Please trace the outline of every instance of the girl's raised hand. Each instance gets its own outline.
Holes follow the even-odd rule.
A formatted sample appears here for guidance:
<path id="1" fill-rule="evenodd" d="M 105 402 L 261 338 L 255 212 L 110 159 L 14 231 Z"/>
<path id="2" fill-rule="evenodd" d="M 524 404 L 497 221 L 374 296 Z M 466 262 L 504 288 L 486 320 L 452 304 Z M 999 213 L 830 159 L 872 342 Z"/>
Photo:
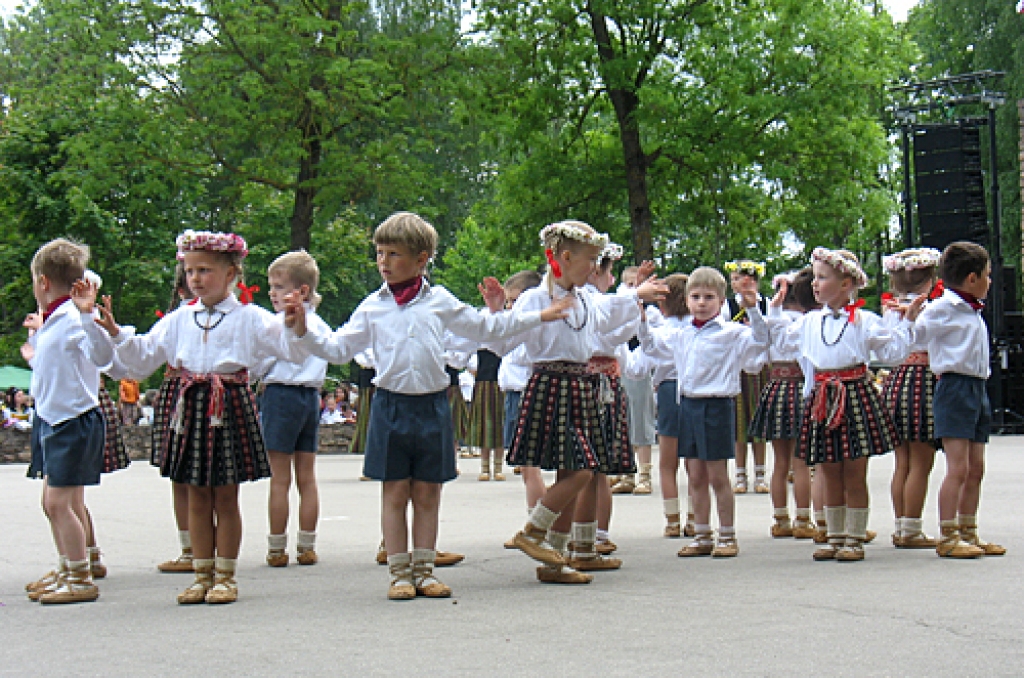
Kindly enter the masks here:
<path id="1" fill-rule="evenodd" d="M 303 337 L 307 331 L 305 310 L 301 293 L 298 291 L 294 291 L 284 296 L 285 310 L 284 322 L 285 326 L 292 329 L 296 336 Z"/>
<path id="2" fill-rule="evenodd" d="M 29 313 L 23 322 L 23 326 L 29 330 L 29 336 L 42 327 L 43 323 L 42 315 L 39 313 Z"/>
<path id="3" fill-rule="evenodd" d="M 112 338 L 116 338 L 120 332 L 120 328 L 115 319 L 113 310 L 111 297 L 105 294 L 102 298 L 102 304 L 98 305 L 99 315 L 95 320 Z"/>
<path id="4" fill-rule="evenodd" d="M 668 287 L 654 275 L 649 275 L 637 288 L 637 295 L 643 301 L 649 303 L 656 303 L 664 299 L 668 293 Z"/>
<path id="5" fill-rule="evenodd" d="M 904 316 L 909 322 L 914 322 L 920 314 L 924 305 L 928 300 L 926 295 L 920 295 L 911 302 L 904 310 Z"/>
<path id="6" fill-rule="evenodd" d="M 789 281 L 782 277 L 779 281 L 779 287 L 776 293 L 773 297 L 770 304 L 773 308 L 778 308 L 783 306 L 785 298 L 788 292 L 789 285 Z"/>
<path id="7" fill-rule="evenodd" d="M 82 315 L 91 315 L 95 307 L 98 290 L 98 286 L 91 282 L 82 279 L 74 282 L 71 291 L 71 299 Z"/>
<path id="8" fill-rule="evenodd" d="M 576 299 L 576 295 L 567 295 L 552 302 L 548 307 L 541 312 L 541 320 L 544 322 L 550 322 L 568 317 L 568 311 L 575 303 Z"/>
<path id="9" fill-rule="evenodd" d="M 637 280 L 646 280 L 655 273 L 655 265 L 653 261 L 645 260 L 639 265 L 637 276 Z"/>
<path id="10" fill-rule="evenodd" d="M 505 291 L 503 287 L 497 279 L 493 277 L 485 277 L 482 283 L 478 285 L 478 289 L 491 312 L 496 313 L 505 308 Z"/>

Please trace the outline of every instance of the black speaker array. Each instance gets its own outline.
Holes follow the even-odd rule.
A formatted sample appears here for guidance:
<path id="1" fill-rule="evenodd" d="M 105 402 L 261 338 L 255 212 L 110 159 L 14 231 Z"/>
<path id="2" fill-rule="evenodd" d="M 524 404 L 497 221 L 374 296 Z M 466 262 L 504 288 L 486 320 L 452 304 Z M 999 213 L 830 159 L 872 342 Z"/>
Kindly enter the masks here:
<path id="1" fill-rule="evenodd" d="M 953 241 L 968 240 L 989 247 L 989 232 L 983 180 L 980 141 L 980 130 L 977 125 L 962 121 L 958 124 L 922 125 L 914 126 L 914 166 L 920 242 L 923 246 L 933 247 L 941 250 Z"/>

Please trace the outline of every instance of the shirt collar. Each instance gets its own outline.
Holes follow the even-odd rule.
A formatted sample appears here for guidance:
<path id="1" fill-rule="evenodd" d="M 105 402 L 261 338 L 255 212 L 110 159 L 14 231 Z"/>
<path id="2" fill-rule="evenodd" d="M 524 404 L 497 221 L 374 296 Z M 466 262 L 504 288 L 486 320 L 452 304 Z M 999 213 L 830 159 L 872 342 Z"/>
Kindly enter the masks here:
<path id="1" fill-rule="evenodd" d="M 387 283 L 383 282 L 381 286 L 378 290 L 378 295 L 383 299 L 393 297 L 392 293 Z M 415 300 L 429 293 L 431 285 L 427 279 L 423 276 L 422 286 L 420 291 Z"/>
<path id="2" fill-rule="evenodd" d="M 213 311 L 215 311 L 226 314 L 230 312 L 241 305 L 236 296 L 232 293 L 220 302 L 214 306 Z M 191 306 L 194 312 L 199 313 L 207 310 L 201 300 L 200 301 Z"/>
<path id="3" fill-rule="evenodd" d="M 65 295 L 51 302 L 43 312 L 44 323 L 50 318 L 66 313 L 66 304 L 71 301 L 70 295 Z"/>

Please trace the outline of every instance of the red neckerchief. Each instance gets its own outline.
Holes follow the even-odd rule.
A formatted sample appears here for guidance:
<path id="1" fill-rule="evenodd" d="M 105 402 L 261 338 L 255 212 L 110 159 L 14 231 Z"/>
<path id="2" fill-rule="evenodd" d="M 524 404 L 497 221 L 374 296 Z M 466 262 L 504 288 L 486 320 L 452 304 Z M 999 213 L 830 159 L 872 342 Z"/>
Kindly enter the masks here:
<path id="1" fill-rule="evenodd" d="M 698 331 L 714 319 L 710 318 L 703 320 L 699 320 L 695 318 L 692 318 L 692 324 Z"/>
<path id="2" fill-rule="evenodd" d="M 849 322 L 853 323 L 856 319 L 856 310 L 865 306 L 865 300 L 861 298 L 850 304 L 844 306 L 843 310 L 849 314 Z"/>
<path id="3" fill-rule="evenodd" d="M 971 307 L 974 311 L 982 311 L 984 308 L 984 302 L 971 293 L 950 287 L 949 289 L 956 294 Z"/>
<path id="4" fill-rule="evenodd" d="M 388 284 L 389 289 L 395 299 L 396 303 L 400 306 L 404 305 L 408 303 L 417 296 L 422 287 L 423 279 L 420 275 L 409 280 L 394 284 Z"/>
<path id="5" fill-rule="evenodd" d="M 940 278 L 933 287 L 931 291 L 928 296 L 929 300 L 933 300 L 937 299 L 943 295 L 945 289 L 943 281 Z"/>
<path id="6" fill-rule="evenodd" d="M 62 304 L 71 299 L 70 295 L 64 295 L 50 303 L 45 310 L 42 317 L 44 323 Z"/>

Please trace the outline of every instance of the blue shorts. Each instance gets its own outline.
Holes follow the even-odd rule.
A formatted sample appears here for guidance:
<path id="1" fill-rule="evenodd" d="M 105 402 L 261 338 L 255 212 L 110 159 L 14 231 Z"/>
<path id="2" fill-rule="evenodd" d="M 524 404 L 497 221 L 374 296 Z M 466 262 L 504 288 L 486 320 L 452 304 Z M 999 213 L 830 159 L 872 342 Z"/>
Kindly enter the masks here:
<path id="1" fill-rule="evenodd" d="M 456 478 L 456 456 L 453 427 L 447 391 L 421 395 L 405 395 L 377 388 L 373 396 L 364 461 L 364 475 L 375 480 L 392 481 L 411 479 L 424 482 L 443 483 Z"/>
<path id="2" fill-rule="evenodd" d="M 657 432 L 659 436 L 678 438 L 680 428 L 679 413 L 680 409 L 677 399 L 677 380 L 664 380 L 657 388 Z"/>
<path id="3" fill-rule="evenodd" d="M 511 449 L 517 428 L 520 411 L 521 391 L 505 391 L 504 408 L 503 437 L 504 448 L 507 450 Z"/>
<path id="4" fill-rule="evenodd" d="M 52 426 L 37 416 L 34 423 L 33 434 L 42 458 L 42 471 L 48 485 L 54 487 L 73 487 L 99 484 L 102 469 L 105 437 L 105 422 L 98 406 L 74 418 Z"/>
<path id="5" fill-rule="evenodd" d="M 736 428 L 735 423 L 735 398 L 688 398 L 684 396 L 680 401 L 679 418 L 678 457 L 706 461 L 719 461 L 733 459 L 735 455 Z"/>
<path id="6" fill-rule="evenodd" d="M 992 413 L 985 379 L 954 373 L 945 373 L 938 378 L 933 397 L 934 434 L 936 439 L 964 439 L 979 443 L 988 443 L 992 422 Z"/>
<path id="7" fill-rule="evenodd" d="M 266 450 L 291 454 L 297 451 L 315 453 L 318 449 L 319 409 L 319 395 L 318 388 L 277 384 L 268 384 L 261 399 L 260 418 Z"/>

